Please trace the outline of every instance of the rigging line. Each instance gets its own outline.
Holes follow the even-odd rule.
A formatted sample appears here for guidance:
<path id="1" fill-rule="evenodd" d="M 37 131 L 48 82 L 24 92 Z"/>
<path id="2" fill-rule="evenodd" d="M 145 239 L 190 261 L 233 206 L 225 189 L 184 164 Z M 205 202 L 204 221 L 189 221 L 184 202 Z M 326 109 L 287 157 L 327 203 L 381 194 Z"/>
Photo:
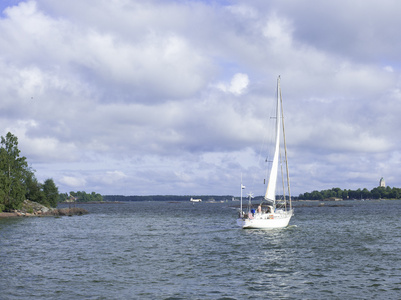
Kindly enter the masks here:
<path id="1" fill-rule="evenodd" d="M 283 199 L 283 203 L 286 210 L 286 199 L 285 184 L 284 175 L 283 166 L 282 151 L 280 146 L 280 165 L 281 173 L 282 185 Z"/>
<path id="2" fill-rule="evenodd" d="M 290 188 L 290 181 L 288 163 L 287 151 L 286 140 L 284 122 L 284 115 L 283 104 L 281 90 L 280 88 L 280 97 L 281 109 L 282 123 L 283 135 L 283 139 L 285 155 L 286 170 L 287 178 L 287 184 L 289 197 L 290 209 L 292 209 L 292 204 Z"/>

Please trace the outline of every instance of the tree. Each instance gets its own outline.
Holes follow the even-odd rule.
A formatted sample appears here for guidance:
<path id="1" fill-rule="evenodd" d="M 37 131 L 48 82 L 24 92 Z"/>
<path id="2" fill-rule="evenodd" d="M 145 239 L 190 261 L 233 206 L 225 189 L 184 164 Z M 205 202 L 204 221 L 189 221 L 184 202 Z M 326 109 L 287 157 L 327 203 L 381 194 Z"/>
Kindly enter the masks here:
<path id="1" fill-rule="evenodd" d="M 20 157 L 20 151 L 18 148 L 18 138 L 9 132 L 8 132 L 5 138 L 1 136 L 0 161 L 0 209 L 10 210 L 14 209 L 18 209 L 24 200 L 26 191 L 25 180 L 29 172 L 28 164 L 25 157 Z"/>
<path id="2" fill-rule="evenodd" d="M 53 180 L 53 179 L 50 178 L 46 180 L 45 181 L 43 185 L 43 192 L 47 201 L 51 207 L 56 207 L 57 205 L 59 194 L 58 189 Z"/>
<path id="3" fill-rule="evenodd" d="M 371 194 L 373 199 L 377 199 L 381 198 L 381 195 L 380 188 L 378 187 L 374 188 L 373 188 L 371 192 Z"/>
<path id="4" fill-rule="evenodd" d="M 366 188 L 364 188 L 361 193 L 362 194 L 362 198 L 365 199 L 371 198 L 371 192 Z"/>
<path id="5" fill-rule="evenodd" d="M 67 200 L 69 197 L 68 193 L 60 193 L 59 196 L 59 202 L 63 202 L 67 201 Z"/>
<path id="6" fill-rule="evenodd" d="M 42 189 L 42 184 L 38 182 L 38 181 L 34 175 L 31 171 L 26 178 L 25 183 L 26 189 L 26 193 L 25 195 L 26 199 L 45 205 L 49 205 L 46 200 L 46 197 Z"/>
<path id="7" fill-rule="evenodd" d="M 101 194 L 95 192 L 87 193 L 85 191 L 81 191 L 75 192 L 72 191 L 71 190 L 70 195 L 76 198 L 76 202 L 91 202 L 96 201 L 94 202 L 99 202 L 103 201 L 103 196 L 102 198 Z M 60 194 L 59 197 L 60 201 L 66 201 L 67 197 L 67 194 Z"/>

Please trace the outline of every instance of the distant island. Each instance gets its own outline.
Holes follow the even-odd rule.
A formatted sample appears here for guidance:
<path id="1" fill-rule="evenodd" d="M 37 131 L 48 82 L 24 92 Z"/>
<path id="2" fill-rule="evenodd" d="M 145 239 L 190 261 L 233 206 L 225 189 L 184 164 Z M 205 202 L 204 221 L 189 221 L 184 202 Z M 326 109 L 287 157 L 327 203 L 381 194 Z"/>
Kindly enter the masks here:
<path id="1" fill-rule="evenodd" d="M 363 199 L 400 199 L 401 195 L 401 188 L 378 186 L 369 191 L 367 188 L 354 190 L 347 189 L 333 188 L 328 190 L 316 191 L 316 190 L 309 193 L 300 194 L 299 196 L 294 198 L 296 200 L 322 200 L 330 198 L 335 198 L 345 200 L 354 199 L 358 200 Z"/>
<path id="2" fill-rule="evenodd" d="M 107 202 L 142 201 L 188 201 L 192 198 L 202 199 L 202 201 L 211 202 L 218 201 L 216 202 L 225 201 L 231 201 L 234 197 L 230 195 L 222 195 L 224 196 L 218 195 L 160 195 L 138 196 L 134 196 L 112 195 L 103 195 L 103 200 Z"/>
<path id="3" fill-rule="evenodd" d="M 372 189 L 370 192 L 367 188 L 354 190 L 335 188 L 318 191 L 306 192 L 298 196 L 292 197 L 292 200 L 318 200 L 318 201 L 334 199 L 339 200 L 345 200 L 378 199 L 400 199 L 401 195 L 401 189 L 387 186 L 387 187 L 380 186 Z M 239 197 L 235 197 L 231 195 L 154 195 L 138 196 L 110 195 L 103 195 L 102 197 L 104 201 L 109 202 L 141 201 L 190 201 L 191 198 L 201 199 L 205 202 L 215 202 L 239 200 Z M 262 200 L 264 196 L 255 196 L 253 200 Z M 284 197 L 281 195 L 277 195 L 277 197 Z"/>

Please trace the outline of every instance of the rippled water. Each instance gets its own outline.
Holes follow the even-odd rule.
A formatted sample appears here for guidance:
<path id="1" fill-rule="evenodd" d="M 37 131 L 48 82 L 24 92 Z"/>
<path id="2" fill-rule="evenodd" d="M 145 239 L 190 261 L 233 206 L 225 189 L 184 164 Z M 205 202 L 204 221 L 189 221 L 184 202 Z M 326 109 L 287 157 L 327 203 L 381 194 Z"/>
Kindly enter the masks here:
<path id="1" fill-rule="evenodd" d="M 195 203 L 142 202 L 113 204 L 79 205 L 91 211 L 89 215 L 57 218 L 50 217 L 36 218 L 0 219 L 0 299 L 344 299 L 398 299 L 401 294 L 401 263 L 399 259 L 401 247 L 401 226 L 399 220 L 401 209 L 401 201 L 366 202 L 342 202 L 340 207 L 319 207 L 315 204 L 298 203 L 290 227 L 274 231 L 243 230 L 236 227 L 236 210 L 232 207 L 233 203 Z"/>

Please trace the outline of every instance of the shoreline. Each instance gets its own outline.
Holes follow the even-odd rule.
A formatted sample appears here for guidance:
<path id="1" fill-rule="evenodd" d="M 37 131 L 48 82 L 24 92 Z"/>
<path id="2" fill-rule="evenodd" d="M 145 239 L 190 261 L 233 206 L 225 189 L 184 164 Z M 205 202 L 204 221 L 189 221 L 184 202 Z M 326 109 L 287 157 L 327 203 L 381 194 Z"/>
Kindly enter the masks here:
<path id="1" fill-rule="evenodd" d="M 1 212 L 0 214 L 0 218 L 6 218 L 19 217 L 18 213 L 14 212 Z"/>
<path id="2" fill-rule="evenodd" d="M 45 213 L 39 212 L 28 213 L 22 212 L 1 212 L 0 215 L 0 219 L 9 218 L 31 217 L 53 217 L 66 216 L 81 215 L 88 214 L 88 211 L 84 209 L 80 208 L 63 208 L 61 209 L 56 209 L 49 211 Z"/>
<path id="3" fill-rule="evenodd" d="M 76 207 L 68 208 L 49 208 L 38 203 L 28 200 L 24 200 L 21 209 L 10 212 L 0 212 L 0 218 L 8 218 L 31 217 L 44 217 L 51 216 L 55 217 L 60 216 L 64 216 L 81 215 L 88 214 L 88 211 L 84 209 Z"/>

